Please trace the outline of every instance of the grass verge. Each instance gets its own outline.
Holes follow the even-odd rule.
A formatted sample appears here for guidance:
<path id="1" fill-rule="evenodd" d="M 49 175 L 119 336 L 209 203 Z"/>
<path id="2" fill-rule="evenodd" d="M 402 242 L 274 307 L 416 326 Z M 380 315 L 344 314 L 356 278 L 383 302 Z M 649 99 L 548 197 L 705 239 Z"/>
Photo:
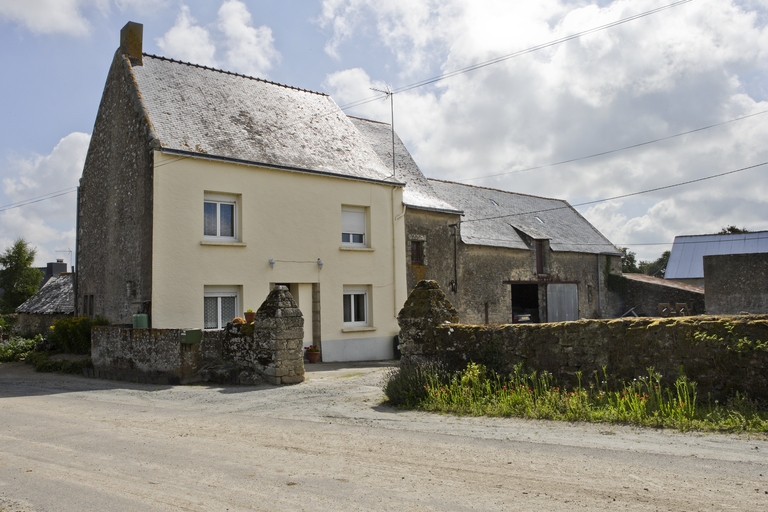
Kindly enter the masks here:
<path id="1" fill-rule="evenodd" d="M 596 371 L 586 384 L 582 384 L 582 376 L 577 374 L 579 384 L 573 389 L 560 388 L 550 373 L 524 372 L 520 365 L 506 378 L 488 372 L 484 366 L 472 362 L 462 372 L 452 373 L 445 371 L 439 363 L 425 362 L 392 369 L 385 380 L 384 393 L 394 406 L 462 415 L 516 417 L 522 418 L 628 424 L 644 426 L 707 431 L 768 433 L 768 412 L 761 410 L 755 402 L 738 394 L 724 404 L 709 400 L 703 401 L 697 395 L 695 383 L 682 376 L 677 379 L 673 387 L 663 387 L 660 375 L 652 368 L 648 368 L 647 374 L 629 382 L 615 384 L 609 389 L 608 382 L 613 382 L 604 368 L 601 376 Z"/>

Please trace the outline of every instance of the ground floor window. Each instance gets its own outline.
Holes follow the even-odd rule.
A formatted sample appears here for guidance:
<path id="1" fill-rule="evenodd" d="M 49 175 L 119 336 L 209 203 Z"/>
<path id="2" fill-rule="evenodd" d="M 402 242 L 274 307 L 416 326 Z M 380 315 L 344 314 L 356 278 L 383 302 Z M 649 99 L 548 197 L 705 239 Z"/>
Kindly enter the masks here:
<path id="1" fill-rule="evenodd" d="M 204 329 L 222 329 L 238 315 L 238 287 L 206 286 L 204 297 Z"/>
<path id="2" fill-rule="evenodd" d="M 345 286 L 343 296 L 343 321 L 345 327 L 367 326 L 369 316 L 368 311 L 369 295 L 367 286 Z"/>

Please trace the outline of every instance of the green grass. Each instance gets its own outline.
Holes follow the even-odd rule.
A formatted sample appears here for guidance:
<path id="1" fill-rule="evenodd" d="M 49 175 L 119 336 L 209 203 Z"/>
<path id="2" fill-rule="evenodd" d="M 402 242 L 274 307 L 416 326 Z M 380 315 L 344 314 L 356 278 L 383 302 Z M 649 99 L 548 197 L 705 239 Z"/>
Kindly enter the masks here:
<path id="1" fill-rule="evenodd" d="M 695 382 L 688 381 L 685 376 L 679 377 L 671 388 L 661 384 L 661 376 L 650 367 L 646 375 L 629 382 L 607 385 L 612 381 L 604 368 L 601 376 L 595 371 L 588 383 L 583 384 L 581 375 L 577 373 L 578 385 L 572 389 L 558 387 L 551 373 L 523 372 L 521 366 L 517 366 L 509 377 L 505 378 L 490 374 L 483 365 L 470 363 L 463 372 L 451 374 L 433 362 L 394 369 L 388 376 L 383 389 L 390 402 L 396 406 L 461 415 L 515 417 L 538 419 L 608 423 L 617 423 L 688 430 L 706 430 L 730 432 L 751 432 L 768 433 L 768 412 L 760 410 L 753 401 L 738 395 L 724 404 L 709 401 L 703 402 L 697 395 Z"/>

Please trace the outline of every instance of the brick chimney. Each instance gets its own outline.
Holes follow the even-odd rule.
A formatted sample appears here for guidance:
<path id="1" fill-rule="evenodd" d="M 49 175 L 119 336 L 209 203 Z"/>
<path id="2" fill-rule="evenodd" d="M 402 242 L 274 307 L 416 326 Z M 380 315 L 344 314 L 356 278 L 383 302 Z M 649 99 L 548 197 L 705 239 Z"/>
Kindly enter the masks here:
<path id="1" fill-rule="evenodd" d="M 120 30 L 120 50 L 122 54 L 126 55 L 134 66 L 139 66 L 143 65 L 142 51 L 143 37 L 143 24 L 133 22 L 129 22 Z"/>

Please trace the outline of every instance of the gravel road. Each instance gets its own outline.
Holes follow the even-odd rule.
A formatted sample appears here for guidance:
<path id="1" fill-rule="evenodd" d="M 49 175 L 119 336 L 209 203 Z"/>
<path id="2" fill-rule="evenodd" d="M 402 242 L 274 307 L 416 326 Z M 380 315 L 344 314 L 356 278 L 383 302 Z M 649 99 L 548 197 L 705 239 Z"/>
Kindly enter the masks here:
<path id="1" fill-rule="evenodd" d="M 690 434 L 608 425 L 575 424 L 492 418 L 464 418 L 396 410 L 382 405 L 381 383 L 388 365 L 375 363 L 308 365 L 307 382 L 290 387 L 152 386 L 39 373 L 20 363 L 0 364 L 0 511 L 40 512 L 51 511 L 270 510 L 405 510 L 432 511 L 497 510 L 768 510 L 768 441 L 764 438 L 709 434 Z"/>

